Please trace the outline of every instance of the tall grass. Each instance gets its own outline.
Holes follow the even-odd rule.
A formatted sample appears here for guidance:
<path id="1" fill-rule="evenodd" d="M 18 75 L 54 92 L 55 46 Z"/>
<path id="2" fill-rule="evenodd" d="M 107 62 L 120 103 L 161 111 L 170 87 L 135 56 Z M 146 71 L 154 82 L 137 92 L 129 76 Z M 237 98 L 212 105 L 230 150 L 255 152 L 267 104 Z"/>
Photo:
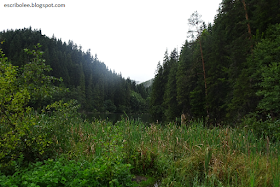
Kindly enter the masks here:
<path id="1" fill-rule="evenodd" d="M 66 178 L 70 184 L 73 177 L 91 176 L 91 169 L 100 170 L 87 180 L 84 186 L 98 181 L 99 186 L 109 183 L 115 186 L 135 186 L 135 183 L 131 182 L 132 177 L 131 172 L 135 175 L 147 175 L 154 178 L 150 181 L 160 180 L 160 186 L 260 186 L 279 186 L 280 182 L 279 159 L 279 153 L 280 143 L 276 141 L 272 142 L 268 137 L 258 138 L 253 130 L 245 126 L 241 128 L 221 127 L 205 128 L 202 122 L 198 121 L 182 127 L 172 123 L 166 125 L 154 124 L 147 125 L 137 120 L 124 119 L 114 124 L 105 120 L 91 122 L 83 121 L 77 116 L 68 116 L 63 113 L 57 113 L 56 115 L 36 117 L 38 125 L 34 126 L 34 133 L 47 133 L 46 136 L 52 139 L 52 150 L 44 156 L 55 158 L 56 162 L 46 161 L 44 165 L 32 166 L 29 172 L 25 167 L 26 175 L 19 175 L 21 170 L 17 169 L 17 174 L 11 178 L 1 175 L 0 184 L 7 184 L 12 181 L 17 181 L 21 178 L 33 176 L 34 170 L 38 174 L 36 184 L 43 183 L 40 178 L 48 167 L 50 171 L 56 167 L 60 167 L 61 173 L 57 173 L 58 180 Z M 65 174 L 71 170 L 72 165 L 79 168 L 77 175 L 67 178 Z M 88 163 L 88 168 L 80 168 L 79 163 Z M 74 180 L 83 181 L 82 177 Z M 52 182 L 52 177 L 50 177 L 48 182 Z"/>
<path id="2" fill-rule="evenodd" d="M 69 157 L 74 158 L 81 158 L 90 160 L 101 155 L 107 155 L 110 160 L 112 156 L 118 158 L 122 158 L 123 162 L 129 163 L 134 167 L 131 171 L 135 174 L 148 174 L 160 179 L 162 186 L 269 186 L 279 186 L 280 181 L 279 162 L 279 158 L 278 153 L 280 146 L 279 142 L 271 143 L 268 138 L 257 138 L 252 130 L 244 128 L 240 129 L 227 127 L 223 128 L 217 127 L 211 128 L 205 128 L 202 122 L 194 122 L 187 127 L 181 127 L 171 123 L 163 127 L 158 124 L 152 124 L 148 126 L 138 121 L 124 119 L 113 126 L 110 122 L 103 121 L 87 122 L 76 124 L 71 127 L 71 131 L 74 137 L 79 135 L 79 141 L 72 140 L 72 148 L 69 153 Z"/>

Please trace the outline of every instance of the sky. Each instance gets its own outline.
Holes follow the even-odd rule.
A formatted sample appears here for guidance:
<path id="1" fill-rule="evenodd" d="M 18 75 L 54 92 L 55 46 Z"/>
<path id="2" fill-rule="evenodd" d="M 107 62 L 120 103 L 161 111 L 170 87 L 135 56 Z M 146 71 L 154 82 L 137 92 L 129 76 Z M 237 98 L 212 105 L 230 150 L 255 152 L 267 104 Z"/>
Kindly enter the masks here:
<path id="1" fill-rule="evenodd" d="M 74 0 L 4 0 L 0 0 L 0 16 L 1 18 L 0 31 L 14 29 L 12 30 L 32 27 L 34 29 L 41 29 L 42 34 L 51 38 L 53 35 L 67 44 L 70 39 L 79 46 L 82 46 L 82 49 L 85 53 L 89 48 L 94 57 L 96 53 L 100 61 L 105 63 L 108 68 L 117 73 L 121 73 L 124 78 L 129 78 L 133 80 L 143 82 L 154 77 L 158 62 L 162 63 L 165 51 L 167 50 L 169 54 L 175 48 L 179 51 L 187 38 L 188 28 L 189 30 L 188 20 L 193 12 L 196 11 L 202 15 L 202 19 L 206 24 L 212 23 L 222 0 Z M 65 7 L 48 7 L 50 4 L 65 4 Z M 15 4 L 16 2 L 18 7 L 5 7 L 5 4 Z M 20 7 L 28 4 L 35 7 Z"/>

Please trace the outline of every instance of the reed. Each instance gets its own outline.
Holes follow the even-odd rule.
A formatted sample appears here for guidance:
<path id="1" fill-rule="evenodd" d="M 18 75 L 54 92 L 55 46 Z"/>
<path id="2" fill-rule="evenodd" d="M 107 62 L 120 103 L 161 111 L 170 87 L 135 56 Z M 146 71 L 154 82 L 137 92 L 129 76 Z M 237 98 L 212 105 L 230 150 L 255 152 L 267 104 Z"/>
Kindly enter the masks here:
<path id="1" fill-rule="evenodd" d="M 278 151 L 280 147 L 278 142 L 271 143 L 268 138 L 258 138 L 251 129 L 242 128 L 220 127 L 208 128 L 204 127 L 202 122 L 194 122 L 187 127 L 180 127 L 172 123 L 162 126 L 158 124 L 145 125 L 139 121 L 124 119 L 114 125 L 106 121 L 85 122 L 73 125 L 71 131 L 74 137 L 79 135 L 79 141 L 71 140 L 72 148 L 68 155 L 72 158 L 81 158 L 91 160 L 96 157 L 103 155 L 107 155 L 108 159 L 114 157 L 132 165 L 134 167 L 131 171 L 135 174 L 149 175 L 161 180 L 161 186 L 265 186 L 279 186 L 280 179 Z"/>

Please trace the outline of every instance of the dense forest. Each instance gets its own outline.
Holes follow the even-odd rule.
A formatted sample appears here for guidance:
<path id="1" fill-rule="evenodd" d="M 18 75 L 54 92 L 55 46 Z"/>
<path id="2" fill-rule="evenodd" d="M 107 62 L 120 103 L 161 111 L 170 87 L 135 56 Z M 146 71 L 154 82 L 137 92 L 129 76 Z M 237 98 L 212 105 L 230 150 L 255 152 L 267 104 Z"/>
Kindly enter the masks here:
<path id="1" fill-rule="evenodd" d="M 35 108 L 39 109 L 46 105 L 63 98 L 66 101 L 72 99 L 74 99 L 78 101 L 83 111 L 92 112 L 146 112 L 148 109 L 148 91 L 143 85 L 139 84 L 129 78 L 125 79 L 121 74 L 118 74 L 111 70 L 109 70 L 107 66 L 97 58 L 97 54 L 93 57 L 90 50 L 83 52 L 81 46 L 77 46 L 74 42 L 69 40 L 67 44 L 54 36 L 51 38 L 41 34 L 41 30 L 33 30 L 31 27 L 22 29 L 2 31 L 0 34 L 0 47 L 15 67 L 16 66 L 21 67 L 29 62 L 30 58 L 24 51 L 25 48 L 32 49 L 35 44 L 40 43 L 42 46 L 40 50 L 44 52 L 42 57 L 45 59 L 45 63 L 53 69 L 48 73 L 51 76 L 64 79 L 58 86 L 62 86 L 69 89 L 69 91 L 55 95 L 51 98 L 30 101 L 30 105 Z"/>
<path id="2" fill-rule="evenodd" d="M 63 79 L 59 86 L 70 88 L 68 92 L 58 94 L 50 98 L 30 101 L 30 105 L 36 109 L 63 98 L 66 100 L 75 99 L 81 104 L 82 110 L 92 112 L 145 112 L 150 111 L 154 120 L 165 121 L 173 121 L 177 119 L 183 114 L 189 119 L 206 119 L 213 124 L 219 124 L 225 122 L 239 122 L 245 115 L 254 113 L 260 118 L 265 119 L 268 115 L 273 119 L 279 117 L 280 108 L 279 103 L 279 75 L 280 69 L 279 65 L 280 53 L 279 45 L 280 41 L 280 2 L 275 0 L 222 0 L 213 24 L 205 25 L 198 12 L 194 12 L 188 20 L 189 26 L 188 36 L 180 52 L 175 49 L 170 52 L 166 51 L 162 63 L 158 62 L 156 74 L 153 80 L 152 89 L 143 84 L 138 84 L 129 78 L 125 79 L 120 75 L 111 70 L 95 56 L 93 57 L 90 50 L 83 52 L 82 47 L 69 40 L 67 44 L 54 36 L 50 38 L 41 34 L 41 30 L 32 30 L 31 27 L 17 30 L 9 30 L 0 32 L 0 41 L 4 41 L 0 46 L 13 65 L 21 67 L 28 62 L 30 57 L 23 51 L 24 47 L 31 49 L 37 42 L 42 45 L 43 56 L 46 64 L 52 68 L 48 75 Z"/>
<path id="3" fill-rule="evenodd" d="M 157 70 L 152 87 L 150 110 L 152 115 L 155 120 L 172 121 L 184 114 L 189 119 L 206 119 L 212 124 L 220 124 L 224 122 L 230 122 L 235 123 L 241 120 L 245 116 L 254 114 L 259 119 L 265 119 L 268 117 L 276 120 L 280 114 L 280 99 L 279 95 L 280 91 L 280 23 L 280 1 L 274 0 L 223 0 L 214 19 L 214 24 L 205 25 L 198 12 L 194 12 L 188 20 L 189 26 L 188 38 L 182 47 L 180 53 L 175 49 L 169 54 L 167 50 L 164 55 L 163 63 L 158 63 Z"/>
<path id="4" fill-rule="evenodd" d="M 154 78 L 139 85 L 133 80 L 127 79 L 109 69 L 97 57 L 93 57 L 90 51 L 85 52 L 70 40 L 67 44 L 54 37 L 49 38 L 41 34 L 40 30 L 25 29 L 1 31 L 0 39 L 0 186 L 6 187 L 15 186 L 94 186 L 98 187 L 111 186 L 115 187 L 150 186 L 196 186 L 272 186 L 279 187 L 280 181 L 280 65 L 280 0 L 222 0 L 213 24 L 205 25 L 198 12 L 194 12 L 187 20 L 190 26 L 187 39 L 179 52 L 175 49 L 164 53 L 163 63 L 158 63 Z M 125 118 L 115 123 L 108 120 L 87 121 L 82 118 L 81 111 L 94 112 L 150 112 L 154 120 L 160 122 L 147 124 L 139 120 Z M 180 116 L 186 118 L 187 125 L 178 125 Z"/>

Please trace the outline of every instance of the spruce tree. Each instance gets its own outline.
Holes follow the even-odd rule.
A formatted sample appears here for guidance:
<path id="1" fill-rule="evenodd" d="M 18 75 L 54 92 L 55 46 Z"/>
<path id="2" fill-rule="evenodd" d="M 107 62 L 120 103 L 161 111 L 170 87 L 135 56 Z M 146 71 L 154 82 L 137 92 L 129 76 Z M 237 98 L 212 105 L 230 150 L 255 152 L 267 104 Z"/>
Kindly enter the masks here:
<path id="1" fill-rule="evenodd" d="M 165 114 L 165 118 L 169 121 L 174 121 L 176 117 L 179 117 L 180 113 L 180 109 L 178 105 L 177 98 L 177 93 L 176 76 L 178 64 L 178 55 L 176 49 L 174 49 L 171 54 L 170 57 L 170 61 L 169 61 L 171 68 L 168 76 L 168 80 L 166 86 L 164 96 L 164 102 Z"/>
<path id="2" fill-rule="evenodd" d="M 153 120 L 158 121 L 162 121 L 164 113 L 162 105 L 163 103 L 164 85 L 163 72 L 163 68 L 159 62 L 157 66 L 157 70 L 156 73 L 152 86 L 150 106 L 150 110 Z"/>

